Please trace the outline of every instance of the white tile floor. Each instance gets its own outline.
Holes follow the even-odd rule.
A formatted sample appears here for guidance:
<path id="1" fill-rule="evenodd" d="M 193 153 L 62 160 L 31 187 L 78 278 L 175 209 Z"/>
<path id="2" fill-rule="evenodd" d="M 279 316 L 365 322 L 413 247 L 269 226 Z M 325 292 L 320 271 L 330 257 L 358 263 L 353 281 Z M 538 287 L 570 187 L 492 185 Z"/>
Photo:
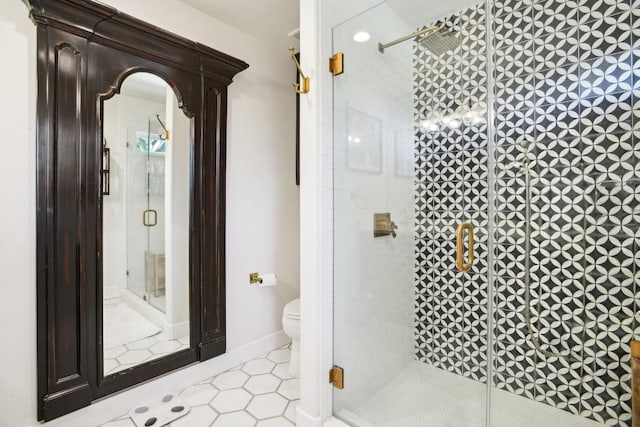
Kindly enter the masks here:
<path id="1" fill-rule="evenodd" d="M 189 347 L 189 337 L 184 337 L 177 340 L 170 340 L 161 333 L 151 336 L 127 344 L 104 350 L 104 374 L 108 375 L 172 353 L 185 349 Z"/>
<path id="2" fill-rule="evenodd" d="M 161 333 L 156 326 L 137 312 L 134 307 L 130 306 L 127 301 L 120 298 L 113 298 L 104 301 L 105 313 L 105 319 L 109 319 L 105 327 L 112 329 L 109 331 L 105 330 L 105 335 L 110 332 L 112 337 L 115 332 L 115 338 L 125 338 L 118 342 L 129 341 L 122 344 L 104 350 L 104 374 L 108 375 L 175 352 L 188 348 L 189 344 L 189 337 L 185 336 L 178 339 L 170 339 Z M 130 314 L 128 322 L 123 323 L 117 315 L 106 316 L 107 310 L 119 307 L 123 309 Z M 105 345 L 108 345 L 107 341 L 105 336 Z"/>
<path id="3" fill-rule="evenodd" d="M 289 344 L 263 356 L 183 390 L 180 395 L 192 409 L 187 415 L 168 425 L 172 427 L 284 427 L 295 426 L 295 413 L 299 397 L 299 380 L 288 375 L 289 361 Z M 134 423 L 126 415 L 101 426 L 104 427 L 135 427 Z"/>

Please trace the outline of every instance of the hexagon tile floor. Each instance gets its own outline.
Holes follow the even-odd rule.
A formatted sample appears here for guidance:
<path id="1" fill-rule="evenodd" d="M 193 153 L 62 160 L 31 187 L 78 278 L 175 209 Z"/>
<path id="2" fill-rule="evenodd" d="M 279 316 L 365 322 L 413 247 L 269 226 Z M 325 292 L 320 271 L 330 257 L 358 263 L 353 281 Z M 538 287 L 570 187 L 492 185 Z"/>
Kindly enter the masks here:
<path id="1" fill-rule="evenodd" d="M 286 345 L 265 355 L 183 390 L 180 395 L 191 407 L 190 413 L 168 425 L 171 427 L 284 427 L 295 426 L 295 415 L 299 397 L 299 380 L 289 376 L 289 345 Z M 133 421 L 126 415 L 101 426 L 102 427 L 135 427 Z"/>

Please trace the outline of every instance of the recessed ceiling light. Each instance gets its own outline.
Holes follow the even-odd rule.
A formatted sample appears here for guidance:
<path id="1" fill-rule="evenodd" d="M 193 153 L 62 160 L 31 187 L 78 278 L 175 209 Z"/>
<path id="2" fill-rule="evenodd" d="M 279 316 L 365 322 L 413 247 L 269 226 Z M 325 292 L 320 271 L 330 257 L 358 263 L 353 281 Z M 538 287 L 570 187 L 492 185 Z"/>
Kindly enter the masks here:
<path id="1" fill-rule="evenodd" d="M 353 40 L 360 43 L 368 41 L 370 38 L 370 34 L 364 31 L 360 31 L 355 34 L 354 33 Z"/>

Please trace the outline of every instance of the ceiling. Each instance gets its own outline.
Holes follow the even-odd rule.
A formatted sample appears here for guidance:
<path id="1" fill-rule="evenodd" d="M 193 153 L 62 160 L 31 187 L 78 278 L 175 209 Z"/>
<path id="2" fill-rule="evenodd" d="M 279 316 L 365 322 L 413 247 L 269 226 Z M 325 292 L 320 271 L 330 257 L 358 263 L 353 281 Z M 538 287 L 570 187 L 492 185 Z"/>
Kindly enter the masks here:
<path id="1" fill-rule="evenodd" d="M 277 48 L 285 48 L 294 43 L 292 38 L 288 37 L 289 33 L 299 28 L 299 0 L 182 0 L 183 2 L 204 13 L 265 41 L 275 44 Z"/>
<path id="2" fill-rule="evenodd" d="M 410 26 L 416 28 L 430 23 L 436 20 L 455 12 L 484 3 L 482 0 L 451 0 L 441 1 L 409 0 L 387 0 L 387 5 L 396 12 L 396 14 L 406 22 Z"/>
<path id="3" fill-rule="evenodd" d="M 298 42 L 287 35 L 293 31 L 299 28 L 299 0 L 182 0 L 183 2 L 204 13 L 265 41 L 274 45 L 278 49 L 286 48 L 290 45 L 294 45 Z M 411 27 L 417 28 L 456 11 L 482 3 L 482 0 L 386 0 L 387 5 L 392 9 Z M 341 17 L 334 25 L 358 12 L 374 6 L 383 2 L 383 0 L 351 0 L 345 4 L 344 0 L 327 0 L 327 6 L 333 15 Z"/>

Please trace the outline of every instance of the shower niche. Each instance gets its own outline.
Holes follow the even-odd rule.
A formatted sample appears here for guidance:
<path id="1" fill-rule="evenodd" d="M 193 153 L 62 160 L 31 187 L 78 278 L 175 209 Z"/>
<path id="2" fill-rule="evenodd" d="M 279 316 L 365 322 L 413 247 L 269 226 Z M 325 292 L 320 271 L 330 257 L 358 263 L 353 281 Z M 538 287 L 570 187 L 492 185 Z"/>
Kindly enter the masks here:
<path id="1" fill-rule="evenodd" d="M 235 75 L 248 67 L 245 62 L 178 36 L 93 1 L 67 0 L 25 0 L 38 33 L 37 168 L 37 285 L 38 419 L 48 421 L 90 404 L 94 400 L 195 362 L 209 359 L 226 352 L 225 299 L 225 176 L 227 88 Z"/>

